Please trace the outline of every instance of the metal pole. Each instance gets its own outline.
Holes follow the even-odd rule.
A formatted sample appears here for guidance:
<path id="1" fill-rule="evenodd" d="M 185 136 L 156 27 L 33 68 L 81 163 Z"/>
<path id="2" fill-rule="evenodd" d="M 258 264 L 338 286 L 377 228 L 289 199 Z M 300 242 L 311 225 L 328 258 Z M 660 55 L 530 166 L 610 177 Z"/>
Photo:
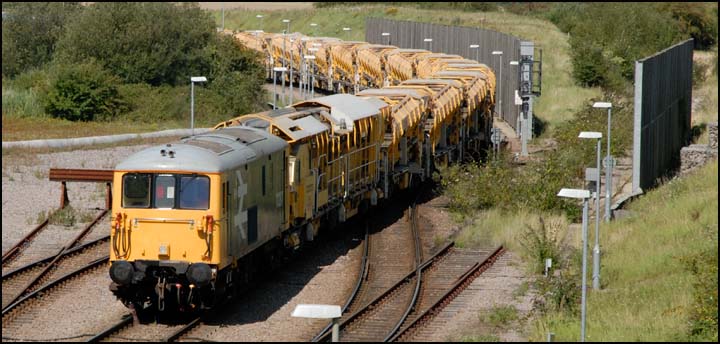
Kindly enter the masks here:
<path id="1" fill-rule="evenodd" d="M 311 98 L 314 98 L 314 72 L 313 70 L 312 76 L 311 93 L 312 93 Z"/>
<path id="2" fill-rule="evenodd" d="M 287 30 L 282 33 L 284 34 L 283 39 L 283 50 L 282 65 L 284 69 L 286 66 L 286 42 L 287 38 L 286 36 Z M 281 75 L 282 79 L 282 101 L 284 105 L 286 103 L 285 86 L 285 71 L 283 70 Z"/>
<path id="3" fill-rule="evenodd" d="M 522 113 L 519 112 L 518 114 L 521 118 L 520 117 L 521 125 L 521 156 L 526 157 L 528 156 L 528 150 L 527 143 L 528 139 L 527 134 L 527 129 L 528 123 L 527 116 Z"/>
<path id="4" fill-rule="evenodd" d="M 332 342 L 339 342 L 339 324 L 338 319 L 340 318 L 333 318 L 332 323 Z"/>
<path id="5" fill-rule="evenodd" d="M 503 91 L 502 86 L 502 79 L 503 59 L 503 54 L 500 54 L 501 63 L 500 66 L 500 95 L 499 99 L 500 111 L 500 117 L 503 118 L 503 105 L 502 99 L 503 101 L 502 95 Z"/>
<path id="6" fill-rule="evenodd" d="M 276 91 L 276 80 L 277 72 L 274 70 L 272 71 L 273 75 L 273 109 L 276 109 L 277 92 Z"/>
<path id="7" fill-rule="evenodd" d="M 610 151 L 611 143 L 611 111 L 612 107 L 608 107 L 608 134 L 607 147 L 606 170 L 606 193 L 605 222 L 609 222 L 611 215 L 610 210 L 612 195 L 612 170 L 613 172 L 611 149 Z"/>
<path id="8" fill-rule="evenodd" d="M 599 213 L 600 181 L 601 183 L 600 172 L 601 139 L 597 139 L 597 165 L 596 188 L 595 199 L 596 203 L 595 222 L 595 245 L 593 251 L 593 290 L 600 290 L 600 258 L 599 235 L 599 220 L 600 216 Z"/>
<path id="9" fill-rule="evenodd" d="M 194 136 L 194 82 L 191 81 L 191 136 Z"/>
<path id="10" fill-rule="evenodd" d="M 291 43 L 290 50 L 291 54 L 290 55 L 290 81 L 289 79 L 290 87 L 290 100 L 289 104 L 293 104 L 293 64 L 294 66 L 293 57 L 293 47 Z M 290 23 L 288 20 L 287 25 L 287 29 L 288 35 L 290 32 Z"/>
<path id="11" fill-rule="evenodd" d="M 582 288 L 581 311 L 581 342 L 585 342 L 586 318 L 586 281 L 587 259 L 587 231 L 588 203 L 588 199 L 584 198 L 583 202 L 582 237 L 583 252 L 582 269 Z"/>

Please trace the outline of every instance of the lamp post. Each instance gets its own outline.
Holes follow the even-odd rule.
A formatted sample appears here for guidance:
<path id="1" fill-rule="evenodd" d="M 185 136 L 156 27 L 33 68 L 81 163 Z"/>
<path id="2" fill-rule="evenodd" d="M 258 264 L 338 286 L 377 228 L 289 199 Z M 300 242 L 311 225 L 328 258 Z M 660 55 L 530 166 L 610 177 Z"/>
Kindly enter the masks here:
<path id="1" fill-rule="evenodd" d="M 316 23 L 310 23 L 310 25 L 313 29 L 313 36 L 316 37 L 317 37 L 316 28 L 318 24 Z"/>
<path id="2" fill-rule="evenodd" d="M 595 214 L 595 244 L 593 250 L 593 290 L 600 290 L 600 258 L 599 235 L 599 207 L 600 185 L 600 165 L 601 145 L 602 133 L 598 132 L 581 132 L 578 138 L 585 139 L 597 139 L 596 167 L 595 180 L 596 185 L 595 200 L 596 205 Z"/>
<path id="3" fill-rule="evenodd" d="M 339 342 L 339 325 L 338 321 L 342 313 L 340 305 L 327 305 L 305 304 L 299 304 L 294 310 L 291 316 L 295 317 L 329 319 L 332 319 L 332 342 Z"/>
<path id="4" fill-rule="evenodd" d="M 313 61 L 310 61 L 315 59 L 315 56 L 313 55 L 305 55 L 304 58 L 306 62 L 306 74 L 309 69 L 309 65 L 310 66 L 312 62 Z M 314 84 L 314 73 L 313 76 L 313 81 L 312 81 Z M 313 87 L 313 92 L 314 90 L 314 85 Z M 313 98 L 314 96 L 314 91 L 313 93 Z"/>
<path id="5" fill-rule="evenodd" d="M 387 32 L 384 32 L 380 34 L 384 37 L 387 37 L 387 41 L 386 45 L 390 45 L 390 38 L 391 34 Z"/>
<path id="6" fill-rule="evenodd" d="M 315 98 L 315 68 L 313 65 L 313 60 L 315 59 L 315 55 L 309 55 L 305 55 L 305 60 L 311 60 L 306 62 L 306 65 L 310 74 L 312 77 L 312 81 L 310 81 L 310 86 L 312 89 L 312 94 L 309 98 Z M 313 52 L 313 54 L 317 51 L 317 48 L 309 48 L 308 50 Z"/>
<path id="7" fill-rule="evenodd" d="M 479 62 L 479 45 L 477 44 L 473 44 L 469 46 L 471 49 L 475 49 L 476 53 L 475 52 L 476 61 Z"/>
<path id="8" fill-rule="evenodd" d="M 611 215 L 610 209 L 612 194 L 612 182 L 613 160 L 611 153 L 611 114 L 612 104 L 608 102 L 595 102 L 593 105 L 594 108 L 607 109 L 608 111 L 608 124 L 607 128 L 608 132 L 607 141 L 607 151 L 605 160 L 606 186 L 605 213 L 605 222 L 609 222 Z"/>
<path id="9" fill-rule="evenodd" d="M 591 193 L 587 190 L 577 189 L 569 189 L 563 188 L 557 195 L 561 197 L 577 199 L 583 199 L 582 238 L 583 251 L 582 270 L 582 287 L 581 310 L 581 341 L 584 343 L 585 339 L 586 309 L 586 276 L 587 242 L 587 227 L 588 205 L 588 199 Z"/>
<path id="10" fill-rule="evenodd" d="M 290 46 L 290 59 L 289 74 L 290 72 L 289 79 L 289 84 L 290 88 L 289 92 L 290 102 L 288 103 L 292 104 L 293 100 L 293 67 L 292 48 L 293 50 L 292 44 Z M 283 19 L 282 22 L 287 24 L 287 27 L 286 34 L 290 34 L 290 20 L 288 19 Z M 285 38 L 283 41 L 283 45 L 285 46 Z M 292 43 L 293 41 L 291 38 L 290 41 Z"/>
<path id="11" fill-rule="evenodd" d="M 300 94 L 302 99 L 307 99 L 307 93 L 309 93 L 308 79 L 307 70 L 307 62 L 305 59 L 301 59 L 301 77 L 299 78 L 300 90 Z M 305 36 L 301 37 L 300 52 L 300 56 L 306 56 L 307 48 L 307 41 L 312 38 Z"/>
<path id="12" fill-rule="evenodd" d="M 424 41 L 425 43 L 429 43 L 429 49 L 428 49 L 431 53 L 432 51 L 432 43 L 433 39 L 431 38 L 425 38 Z"/>
<path id="13" fill-rule="evenodd" d="M 498 95 L 499 101 L 500 115 L 501 119 L 503 117 L 502 94 L 502 78 L 503 58 L 503 51 L 494 51 L 493 50 L 492 55 L 500 55 L 500 69 L 498 86 L 499 90 L 499 97 Z"/>
<path id="14" fill-rule="evenodd" d="M 264 16 L 259 14 L 255 16 L 257 17 L 256 18 L 260 19 L 261 23 L 260 28 L 260 30 L 263 30 L 263 18 Z"/>
<path id="15" fill-rule="evenodd" d="M 348 36 L 346 36 L 346 39 L 349 39 L 349 31 L 351 31 L 351 28 L 347 27 L 343 27 L 343 31 L 345 31 Z"/>
<path id="16" fill-rule="evenodd" d="M 276 86 L 276 80 L 277 72 L 282 72 L 283 74 L 283 82 L 284 80 L 284 72 L 288 69 L 284 67 L 274 67 L 273 70 L 274 71 L 273 76 L 273 109 L 277 109 L 276 102 L 277 97 Z M 284 103 L 284 98 L 283 101 Z"/>
<path id="17" fill-rule="evenodd" d="M 524 138 L 525 133 L 524 128 L 525 130 L 524 125 L 525 125 L 520 113 L 520 106 L 522 103 L 522 101 L 518 102 L 518 94 L 516 89 L 515 91 L 515 105 L 517 105 L 518 112 L 516 122 L 516 132 L 521 135 L 521 138 Z M 509 61 L 509 65 L 516 66 L 520 65 L 518 61 Z M 525 143 L 524 140 L 523 143 Z"/>
<path id="18" fill-rule="evenodd" d="M 207 78 L 203 76 L 199 76 L 201 77 L 191 77 L 191 136 L 194 136 L 194 83 L 197 82 L 207 82 Z"/>

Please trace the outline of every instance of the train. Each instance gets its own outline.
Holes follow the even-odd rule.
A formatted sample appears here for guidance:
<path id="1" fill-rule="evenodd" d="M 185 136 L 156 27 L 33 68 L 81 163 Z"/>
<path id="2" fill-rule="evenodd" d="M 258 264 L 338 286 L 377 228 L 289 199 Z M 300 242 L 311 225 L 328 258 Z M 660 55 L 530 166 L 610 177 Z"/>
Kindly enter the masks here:
<path id="1" fill-rule="evenodd" d="M 213 308 L 259 273 L 282 263 L 282 255 L 306 245 L 327 229 L 339 228 L 344 222 L 416 183 L 431 177 L 436 168 L 467 158 L 469 153 L 487 148 L 494 111 L 495 75 L 485 64 L 455 56 L 422 50 L 292 34 L 274 34 L 258 31 L 228 32 L 247 48 L 256 50 L 264 57 L 269 79 L 280 77 L 273 69 L 284 65 L 297 73 L 284 73 L 287 82 L 304 83 L 333 94 L 299 101 L 285 107 L 239 116 L 217 124 L 211 131 L 139 151 L 119 163 L 114 170 L 112 204 L 110 263 L 111 292 L 133 312 L 190 312 Z"/>

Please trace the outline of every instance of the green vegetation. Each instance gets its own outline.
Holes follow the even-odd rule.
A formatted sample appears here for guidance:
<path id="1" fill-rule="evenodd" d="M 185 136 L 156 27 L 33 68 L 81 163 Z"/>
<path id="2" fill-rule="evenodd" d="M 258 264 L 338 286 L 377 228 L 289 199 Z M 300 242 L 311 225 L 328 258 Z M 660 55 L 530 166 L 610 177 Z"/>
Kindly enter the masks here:
<path id="1" fill-rule="evenodd" d="M 709 16 L 711 5 L 717 14 L 717 5 L 692 3 L 563 3 L 555 6 L 547 12 L 546 16 L 563 31 L 569 33 L 572 52 L 573 78 L 582 85 L 598 86 L 617 91 L 622 91 L 629 86 L 634 74 L 634 61 L 649 56 L 674 44 L 691 37 L 695 38 L 696 47 L 707 49 L 717 42 L 717 15 Z"/>
<path id="2" fill-rule="evenodd" d="M 262 88 L 264 71 L 258 54 L 243 47 L 231 38 L 217 33 L 211 16 L 194 4 L 152 3 L 95 3 L 83 6 L 39 3 L 16 5 L 3 3 L 3 9 L 9 15 L 3 22 L 3 137 L 23 139 L 49 138 L 46 132 L 37 130 L 51 117 L 73 121 L 94 122 L 95 134 L 187 127 L 190 102 L 189 76 L 207 76 L 208 83 L 196 85 L 195 126 L 211 126 L 230 117 L 262 110 L 266 95 Z M 61 132 L 69 137 L 87 135 L 89 127 L 84 124 L 82 130 L 68 122 L 59 122 L 69 130 L 48 129 L 51 135 Z M 25 50 L 47 52 L 47 58 L 33 57 L 34 64 L 21 63 L 17 55 Z M 38 30 L 35 12 L 51 12 L 39 19 L 54 25 L 51 31 Z M 12 42 L 23 42 L 23 49 L 13 46 Z M 8 128 L 21 129 L 16 133 Z"/>
<path id="3" fill-rule="evenodd" d="M 496 306 L 491 309 L 489 314 L 483 317 L 485 321 L 495 327 L 503 328 L 507 326 L 512 322 L 518 319 L 518 313 L 516 308 L 507 304 L 506 306 Z"/>
<path id="4" fill-rule="evenodd" d="M 65 23 L 83 10 L 78 2 L 65 2 L 61 3 L 55 2 L 2 2 L 2 9 L 3 13 L 7 12 L 7 19 L 3 14 L 2 27 L 2 77 L 13 77 L 27 70 L 41 66 L 51 61 L 55 50 L 56 44 L 62 34 Z"/>
<path id="5" fill-rule="evenodd" d="M 91 60 L 80 64 L 71 64 L 62 66 L 51 83 L 49 92 L 46 97 L 45 109 L 51 116 L 72 121 L 91 121 L 97 118 L 112 118 L 123 109 L 116 85 L 119 80 Z"/>
<path id="6" fill-rule="evenodd" d="M 126 83 L 146 83 L 154 86 L 163 85 L 187 85 L 190 76 L 207 71 L 204 66 L 209 62 L 203 55 L 215 32 L 213 20 L 197 6 L 187 3 L 127 3 L 100 2 L 88 7 L 66 26 L 66 33 L 59 39 L 56 58 L 69 63 L 78 63 L 93 57 L 109 71 L 120 78 Z"/>
<path id="7" fill-rule="evenodd" d="M 715 162 L 706 166 L 690 177 L 673 181 L 650 192 L 642 198 L 630 204 L 629 209 L 635 215 L 602 226 L 600 239 L 603 252 L 602 279 L 603 292 L 589 292 L 587 327 L 588 341 L 717 341 L 717 309 L 718 181 L 718 166 Z M 557 341 L 573 341 L 578 339 L 579 314 L 563 312 L 546 314 L 539 322 L 533 340 L 542 340 L 546 331 L 555 332 Z"/>

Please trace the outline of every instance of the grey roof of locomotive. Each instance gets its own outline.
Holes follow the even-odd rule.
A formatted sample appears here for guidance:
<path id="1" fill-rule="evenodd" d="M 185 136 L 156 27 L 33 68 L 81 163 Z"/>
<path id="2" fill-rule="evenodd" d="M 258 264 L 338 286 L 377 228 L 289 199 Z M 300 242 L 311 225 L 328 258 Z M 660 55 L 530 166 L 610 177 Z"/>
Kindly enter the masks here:
<path id="1" fill-rule="evenodd" d="M 250 127 L 240 126 L 217 129 L 204 134 L 183 138 L 179 141 L 163 145 L 154 146 L 143 150 L 132 155 L 117 165 L 115 169 L 123 171 L 179 171 L 210 173 L 215 173 L 236 168 L 271 153 L 286 149 L 288 144 L 283 140 L 262 130 Z M 173 150 L 173 157 L 168 153 Z M 165 154 L 160 153 L 164 150 Z"/>

